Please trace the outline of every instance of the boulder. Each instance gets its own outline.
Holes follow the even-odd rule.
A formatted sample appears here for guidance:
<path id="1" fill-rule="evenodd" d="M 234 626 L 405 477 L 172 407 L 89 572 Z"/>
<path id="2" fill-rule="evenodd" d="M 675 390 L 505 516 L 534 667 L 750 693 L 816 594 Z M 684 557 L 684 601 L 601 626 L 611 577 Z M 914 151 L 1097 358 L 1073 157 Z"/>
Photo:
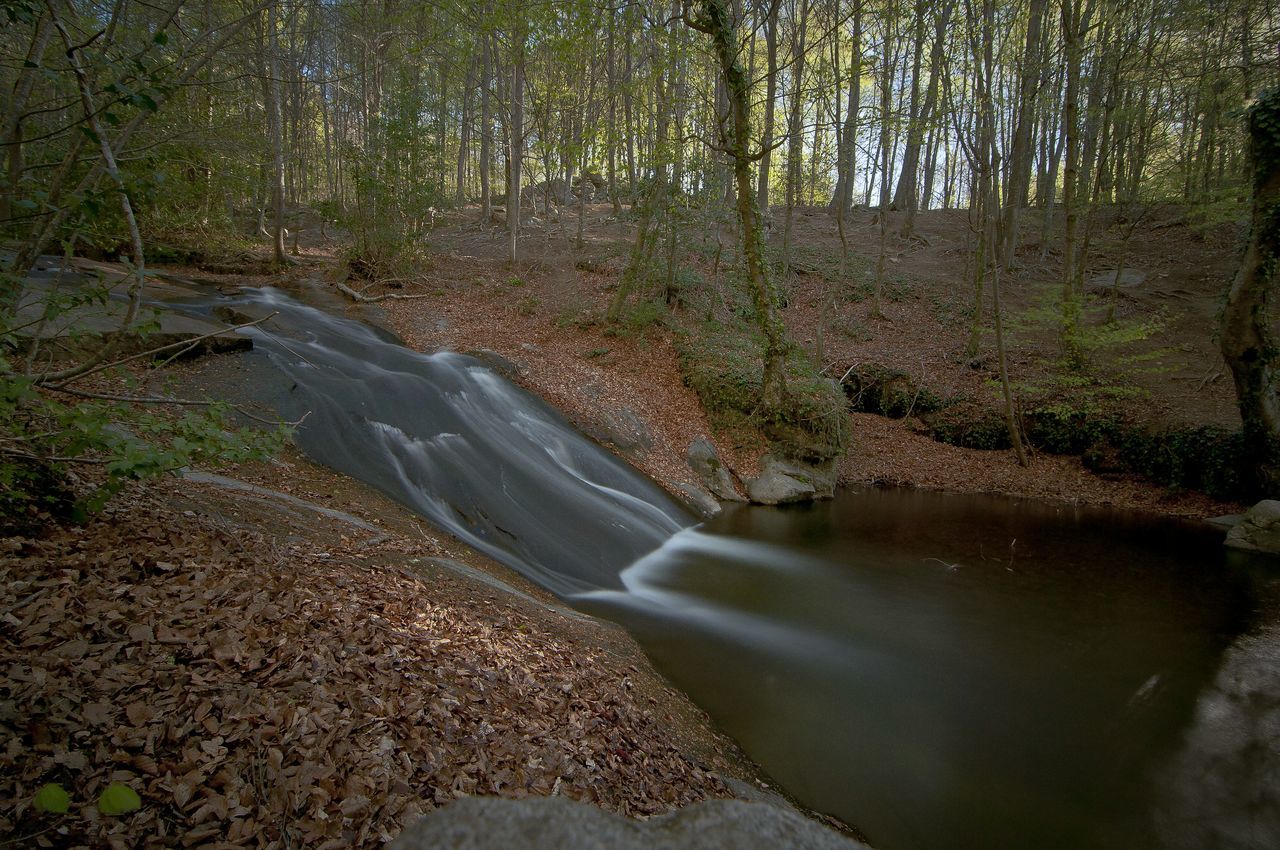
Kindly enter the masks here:
<path id="1" fill-rule="evenodd" d="M 790 460 L 766 454 L 761 461 L 761 475 L 746 482 L 746 489 L 751 501 L 760 504 L 773 505 L 829 498 L 833 496 L 836 476 L 833 460 L 818 465 Z"/>
<path id="2" fill-rule="evenodd" d="M 1247 511 L 1242 520 L 1228 531 L 1225 543 L 1228 547 L 1276 554 L 1280 554 L 1280 500 L 1262 500 Z"/>
<path id="3" fill-rule="evenodd" d="M 595 404 L 591 413 L 574 417 L 574 424 L 589 437 L 606 446 L 612 445 L 624 456 L 635 457 L 654 447 L 654 437 L 645 419 L 632 408 L 619 404 L 611 398 L 605 390 L 593 384 L 582 386 L 582 393 Z"/>
<path id="4" fill-rule="evenodd" d="M 463 352 L 466 356 L 472 357 L 509 380 L 514 381 L 518 380 L 525 370 L 521 364 L 489 349 L 474 349 Z"/>
<path id="5" fill-rule="evenodd" d="M 1228 531 L 1242 523 L 1244 519 L 1244 514 L 1231 514 L 1206 519 L 1205 522 L 1224 531 Z"/>
<path id="6" fill-rule="evenodd" d="M 687 452 L 687 461 L 690 467 L 713 495 L 721 499 L 733 501 L 745 501 L 738 492 L 731 474 L 720 458 L 714 446 L 707 439 L 700 437 L 691 443 Z"/>
<path id="7" fill-rule="evenodd" d="M 390 845 L 392 850 L 548 850 L 739 850 L 743 848 L 790 848 L 794 850 L 864 850 L 865 846 L 792 811 L 769 804 L 739 800 L 710 800 L 646 821 L 637 821 L 561 797 L 512 799 L 471 797 L 458 800 L 415 821 Z"/>
<path id="8" fill-rule="evenodd" d="M 713 495 L 698 487 L 685 483 L 679 483 L 674 486 L 683 502 L 696 513 L 706 520 L 712 518 L 720 513 L 722 509 L 719 502 Z"/>

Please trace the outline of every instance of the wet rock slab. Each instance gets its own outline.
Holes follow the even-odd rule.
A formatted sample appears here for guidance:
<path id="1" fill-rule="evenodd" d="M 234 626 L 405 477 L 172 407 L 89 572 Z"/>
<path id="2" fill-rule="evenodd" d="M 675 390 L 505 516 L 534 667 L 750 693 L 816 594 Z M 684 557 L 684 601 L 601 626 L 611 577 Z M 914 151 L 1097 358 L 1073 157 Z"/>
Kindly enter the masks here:
<path id="1" fill-rule="evenodd" d="M 741 850 L 745 848 L 790 848 L 794 850 L 864 850 L 865 846 L 806 818 L 796 812 L 768 804 L 733 800 L 710 800 L 643 822 L 608 813 L 593 806 L 559 797 L 512 799 L 464 798 L 415 822 L 391 844 L 391 850 L 549 850 Z"/>
<path id="2" fill-rule="evenodd" d="M 92 350 L 123 328 L 128 314 L 127 289 L 129 280 L 118 267 L 78 259 L 68 268 L 55 258 L 43 258 L 24 281 L 13 323 L 14 333 L 23 349 L 38 339 L 42 345 L 72 351 Z M 230 326 L 164 309 L 162 305 L 201 295 L 199 290 L 171 282 L 149 279 L 143 289 L 144 306 L 129 327 L 117 353 L 126 355 L 189 342 L 194 345 L 188 355 L 251 349 L 252 341 L 247 337 L 227 332 Z M 51 299 L 59 299 L 58 309 L 45 310 Z"/>
<path id="3" fill-rule="evenodd" d="M 790 460 L 766 454 L 761 461 L 761 475 L 746 482 L 746 488 L 751 501 L 759 504 L 772 505 L 831 498 L 834 492 L 835 480 L 834 461 L 819 465 Z"/>

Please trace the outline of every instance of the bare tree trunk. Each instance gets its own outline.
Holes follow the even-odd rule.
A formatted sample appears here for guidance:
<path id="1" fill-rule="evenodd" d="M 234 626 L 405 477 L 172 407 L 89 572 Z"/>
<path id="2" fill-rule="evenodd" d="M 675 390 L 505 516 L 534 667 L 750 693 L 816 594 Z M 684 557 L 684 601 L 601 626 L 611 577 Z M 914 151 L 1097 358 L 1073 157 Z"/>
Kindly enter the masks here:
<path id="1" fill-rule="evenodd" d="M 926 7 L 924 0 L 915 0 L 914 23 L 912 30 L 913 56 L 910 73 L 911 77 L 906 138 L 902 166 L 891 203 L 895 209 L 906 209 L 914 204 L 916 173 L 918 166 L 922 116 L 920 98 L 920 83 L 924 42 L 924 27 Z"/>
<path id="2" fill-rule="evenodd" d="M 617 159 L 618 137 L 617 114 L 617 82 L 615 40 L 616 22 L 616 12 L 611 9 L 607 12 L 608 22 L 606 54 L 608 111 L 607 128 L 607 171 L 608 193 L 614 216 L 620 216 L 622 208 L 617 182 Z"/>
<path id="3" fill-rule="evenodd" d="M 629 186 L 628 191 L 630 204 L 633 208 L 638 197 L 639 185 L 635 151 L 634 112 L 632 91 L 630 85 L 624 87 L 623 103 L 624 111 L 625 134 L 627 139 L 626 154 Z M 632 40 L 628 37 L 625 41 L 624 55 L 625 63 L 624 79 L 630 81 L 633 74 Z"/>
<path id="4" fill-rule="evenodd" d="M 885 11 L 883 23 L 884 28 L 879 79 L 880 99 L 880 169 L 879 248 L 873 288 L 873 296 L 870 314 L 871 318 L 884 318 L 881 302 L 881 298 L 887 255 L 888 216 L 891 199 L 890 176 L 892 149 L 890 141 L 890 124 L 889 117 L 892 100 L 892 87 L 894 67 L 891 48 L 893 23 L 896 15 L 896 0 L 890 0 Z"/>
<path id="5" fill-rule="evenodd" d="M 843 235 L 843 213 L 847 213 L 852 206 L 853 186 L 856 176 L 857 149 L 856 142 L 861 96 L 862 54 L 862 0 L 855 0 L 852 23 L 851 63 L 847 109 L 839 156 L 837 184 L 831 203 L 832 211 L 837 212 L 839 227 Z"/>
<path id="6" fill-rule="evenodd" d="M 993 314 L 997 353 L 1007 430 L 1019 464 L 1025 468 L 1028 461 L 1017 418 L 1009 375 L 1004 337 L 1000 280 L 1000 264 L 998 254 L 999 191 L 996 180 L 998 165 L 993 87 L 995 69 L 993 52 L 994 36 L 994 0 L 982 0 L 982 17 L 980 72 L 978 86 L 979 134 L 981 181 L 980 197 L 982 229 L 980 238 L 984 244 L 991 275 Z"/>
<path id="7" fill-rule="evenodd" d="M 789 265 L 795 203 L 798 185 L 801 179 L 802 149 L 803 145 L 801 124 L 803 106 L 802 97 L 806 52 L 806 40 L 809 9 L 809 0 L 799 0 L 798 17 L 793 46 L 793 61 L 791 74 L 793 78 L 788 124 L 787 174 L 785 196 L 786 208 L 782 249 L 784 276 Z"/>
<path id="8" fill-rule="evenodd" d="M 507 221 L 509 236 L 509 261 L 514 268 L 518 263 L 518 242 L 521 220 L 521 192 L 524 145 L 524 99 L 525 35 L 522 24 L 518 24 L 512 35 L 512 60 L 510 100 L 509 106 L 510 124 L 508 131 L 510 147 L 508 158 L 510 167 L 510 186 L 507 205 Z"/>
<path id="9" fill-rule="evenodd" d="M 278 24 L 276 4 L 272 3 L 268 7 L 267 31 L 268 81 L 268 132 L 272 155 L 271 199 L 273 212 L 272 237 L 274 262 L 278 267 L 290 263 L 285 247 L 285 166 L 281 88 L 280 82 Z"/>
<path id="10" fill-rule="evenodd" d="M 491 177 L 493 164 L 492 137 L 493 133 L 491 99 L 491 88 L 494 79 L 493 64 L 492 37 L 486 33 L 483 37 L 482 58 L 481 95 L 480 160 L 479 164 L 481 187 L 481 222 L 484 227 L 488 227 L 492 218 L 492 196 Z"/>
<path id="11" fill-rule="evenodd" d="M 756 203 L 759 215 L 767 219 L 769 215 L 769 191 L 774 118 L 776 104 L 778 64 L 777 60 L 778 38 L 778 22 L 781 0 L 768 0 L 765 24 L 767 68 L 764 121 L 762 135 L 762 156 L 759 162 L 759 170 Z"/>
<path id="12" fill-rule="evenodd" d="M 472 114 L 476 72 L 474 58 L 468 62 L 463 88 L 463 102 L 459 132 L 459 148 L 458 152 L 454 202 L 456 207 L 462 207 L 466 201 L 466 189 L 467 167 L 470 157 Z"/>
<path id="13" fill-rule="evenodd" d="M 1005 208 L 999 252 L 1001 265 L 1008 271 L 1015 265 L 1021 209 L 1025 204 L 1030 182 L 1032 127 L 1034 120 L 1033 106 L 1042 73 L 1039 52 L 1041 33 L 1047 0 L 1031 0 L 1028 25 L 1023 54 L 1023 63 L 1018 85 L 1017 115 L 1009 162 L 1009 180 L 1006 187 Z"/>
<path id="14" fill-rule="evenodd" d="M 922 107 L 912 121 L 904 154 L 903 168 L 898 185 L 897 192 L 901 199 L 894 204 L 903 207 L 907 212 L 900 232 L 903 239 L 910 238 L 913 233 L 916 214 L 920 205 L 920 193 L 918 188 L 920 152 L 924 138 L 924 128 L 933 121 L 941 78 L 942 64 L 945 60 L 945 41 L 953 7 L 950 2 L 945 2 L 936 10 L 935 28 L 930 55 L 930 76 Z M 932 176 L 931 171 L 925 179 L 931 188 Z M 913 102 L 916 87 L 913 82 Z M 919 66 L 917 50 L 917 75 Z"/>
<path id="15" fill-rule="evenodd" d="M 6 103 L 3 132 L 0 139 L 7 151 L 7 179 L 0 195 L 0 222 L 7 222 L 12 215 L 13 204 L 24 169 L 22 126 L 25 111 L 53 31 L 48 18 L 42 15 L 36 23 L 34 33 L 22 67 L 13 86 L 13 93 Z"/>
<path id="16" fill-rule="evenodd" d="M 1079 91 L 1084 48 L 1083 42 L 1093 1 L 1084 11 L 1080 5 L 1085 0 L 1060 0 L 1060 7 L 1066 63 L 1066 86 L 1063 105 L 1063 131 L 1065 139 L 1064 197 L 1065 231 L 1063 243 L 1064 252 L 1061 315 L 1061 336 L 1065 355 L 1069 358 L 1077 358 L 1075 339 L 1081 307 L 1076 289 L 1079 233 L 1080 130 L 1079 123 Z"/>

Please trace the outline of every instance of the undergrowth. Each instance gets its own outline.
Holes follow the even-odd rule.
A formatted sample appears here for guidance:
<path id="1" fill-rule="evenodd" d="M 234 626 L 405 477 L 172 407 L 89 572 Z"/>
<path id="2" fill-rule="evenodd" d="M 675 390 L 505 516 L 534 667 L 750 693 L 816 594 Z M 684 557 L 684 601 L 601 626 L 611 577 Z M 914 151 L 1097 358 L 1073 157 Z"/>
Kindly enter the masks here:
<path id="1" fill-rule="evenodd" d="M 771 451 L 787 458 L 820 463 L 839 456 L 849 445 L 850 433 L 844 398 L 835 382 L 821 376 L 805 351 L 793 345 L 786 358 L 786 397 L 778 409 L 767 409 L 761 402 L 763 341 L 745 322 L 708 320 L 679 334 L 677 345 L 684 381 L 696 391 L 715 428 L 722 430 L 757 429 L 766 437 Z"/>

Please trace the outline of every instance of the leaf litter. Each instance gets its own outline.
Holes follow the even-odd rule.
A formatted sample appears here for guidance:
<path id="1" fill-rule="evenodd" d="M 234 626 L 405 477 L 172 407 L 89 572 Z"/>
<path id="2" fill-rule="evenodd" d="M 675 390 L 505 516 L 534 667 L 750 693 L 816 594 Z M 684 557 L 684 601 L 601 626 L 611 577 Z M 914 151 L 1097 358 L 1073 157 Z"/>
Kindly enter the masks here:
<path id="1" fill-rule="evenodd" d="M 150 488 L 143 487 L 85 527 L 54 529 L 45 539 L 0 539 L 0 804 L 0 834 L 30 847 L 371 847 L 384 845 L 417 815 L 464 795 L 564 795 L 630 816 L 648 816 L 729 792 L 719 774 L 689 753 L 660 702 L 636 688 L 607 648 L 586 646 L 525 612 L 476 592 L 462 593 L 402 564 L 423 542 L 402 538 L 381 545 L 399 558 L 376 564 L 359 540 L 320 541 L 292 535 L 286 538 L 184 512 Z M 100 794 L 115 783 L 139 794 L 141 808 L 110 817 L 97 810 Z M 65 788 L 72 801 L 67 815 L 41 814 L 34 799 L 49 782 Z"/>

